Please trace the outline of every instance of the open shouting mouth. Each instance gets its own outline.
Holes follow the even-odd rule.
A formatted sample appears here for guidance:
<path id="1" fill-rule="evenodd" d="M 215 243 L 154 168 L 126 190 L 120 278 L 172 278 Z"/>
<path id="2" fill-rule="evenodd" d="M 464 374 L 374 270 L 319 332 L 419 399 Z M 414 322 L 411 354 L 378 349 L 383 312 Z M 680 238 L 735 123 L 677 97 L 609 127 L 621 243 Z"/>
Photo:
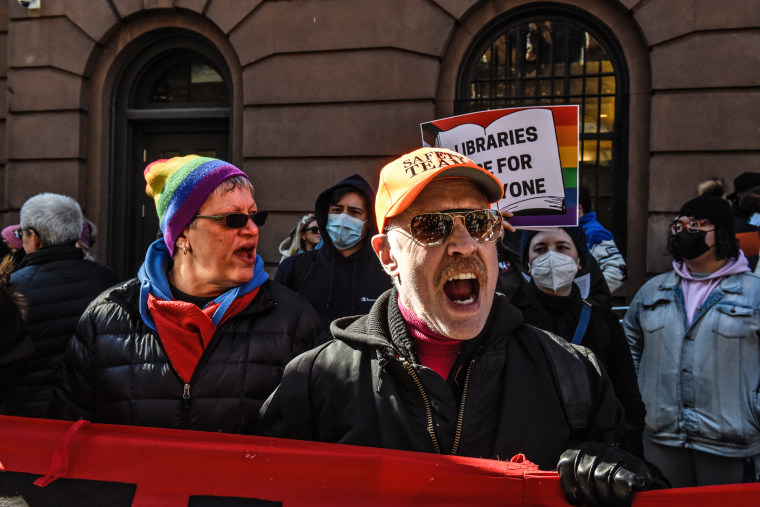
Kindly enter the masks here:
<path id="1" fill-rule="evenodd" d="M 446 281 L 443 286 L 443 290 L 448 298 L 455 303 L 463 305 L 474 303 L 477 299 L 479 292 L 480 284 L 476 275 L 471 272 L 455 274 Z"/>
<path id="2" fill-rule="evenodd" d="M 480 260 L 475 257 L 469 257 L 465 258 L 456 258 L 448 265 L 441 269 L 436 278 L 436 285 L 440 288 L 451 301 L 459 305 L 468 305 L 477 302 L 480 292 L 481 284 L 486 284 L 487 278 L 485 267 Z"/>
<path id="3" fill-rule="evenodd" d="M 234 255 L 246 263 L 251 264 L 255 264 L 255 246 L 249 246 L 247 247 L 243 247 L 238 249 L 234 251 Z"/>

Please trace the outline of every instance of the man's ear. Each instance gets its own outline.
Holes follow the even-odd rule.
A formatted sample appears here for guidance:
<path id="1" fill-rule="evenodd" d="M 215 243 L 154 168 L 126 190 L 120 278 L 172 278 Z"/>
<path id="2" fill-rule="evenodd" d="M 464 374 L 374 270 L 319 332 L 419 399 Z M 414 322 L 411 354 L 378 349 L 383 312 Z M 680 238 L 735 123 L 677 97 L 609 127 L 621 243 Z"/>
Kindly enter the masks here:
<path id="1" fill-rule="evenodd" d="M 41 240 L 39 236 L 34 229 L 30 229 L 29 232 L 31 234 L 32 242 L 32 246 L 34 250 L 35 251 L 40 249 L 44 247 L 45 246 Z"/>
<path id="2" fill-rule="evenodd" d="M 393 278 L 398 275 L 398 264 L 390 247 L 390 242 L 387 234 L 378 234 L 373 236 L 371 241 L 372 247 L 386 272 Z"/>

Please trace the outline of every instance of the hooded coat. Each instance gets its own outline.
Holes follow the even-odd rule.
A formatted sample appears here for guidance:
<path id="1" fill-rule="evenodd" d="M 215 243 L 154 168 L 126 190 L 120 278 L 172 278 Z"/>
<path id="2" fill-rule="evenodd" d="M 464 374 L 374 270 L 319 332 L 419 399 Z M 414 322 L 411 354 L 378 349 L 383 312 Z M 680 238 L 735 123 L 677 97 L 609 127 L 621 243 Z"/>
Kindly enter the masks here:
<path id="1" fill-rule="evenodd" d="M 375 194 L 366 180 L 356 174 L 339 182 L 321 193 L 315 202 L 315 212 L 317 221 L 324 243 L 322 248 L 302 253 L 284 260 L 278 268 L 274 280 L 294 290 L 311 304 L 320 316 L 326 328 L 337 318 L 368 313 L 378 296 L 391 287 L 391 279 L 384 271 L 371 245 L 371 237 L 378 233 L 374 211 Z M 327 232 L 327 223 L 330 204 L 330 196 L 336 188 L 348 186 L 364 196 L 368 204 L 368 217 L 369 229 L 361 241 L 362 245 L 356 252 L 346 257 L 336 248 Z"/>
<path id="2" fill-rule="evenodd" d="M 618 444 L 627 449 L 629 429 L 608 379 L 587 349 L 551 340 L 540 330 L 523 324 L 520 314 L 502 294 L 497 294 L 483 331 L 475 338 L 466 341 L 447 379 L 418 362 L 413 341 L 397 303 L 398 293 L 394 288 L 381 296 L 367 316 L 342 318 L 331 325 L 332 341 L 291 361 L 280 385 L 261 410 L 262 432 L 271 436 L 494 459 L 507 459 L 521 453 L 545 470 L 553 470 L 561 453 L 574 444 L 591 440 Z M 575 378 L 574 387 L 586 386 L 565 395 L 557 377 L 563 376 Z"/>

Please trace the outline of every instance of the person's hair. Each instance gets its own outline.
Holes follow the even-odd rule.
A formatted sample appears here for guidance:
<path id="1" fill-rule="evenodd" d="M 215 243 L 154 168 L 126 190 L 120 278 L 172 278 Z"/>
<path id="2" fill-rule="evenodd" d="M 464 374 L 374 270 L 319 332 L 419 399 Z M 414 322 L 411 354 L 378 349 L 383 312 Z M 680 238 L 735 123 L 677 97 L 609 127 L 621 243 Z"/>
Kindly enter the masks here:
<path id="1" fill-rule="evenodd" d="M 66 244 L 74 245 L 82 233 L 83 216 L 80 206 L 73 198 L 63 195 L 51 193 L 42 193 L 28 199 L 23 205 L 20 211 L 20 224 L 23 229 L 33 229 L 44 246 L 54 246 Z"/>
<path id="2" fill-rule="evenodd" d="M 305 243 L 302 237 L 303 230 L 307 227 L 309 223 L 317 220 L 313 213 L 310 213 L 301 217 L 291 233 L 291 243 L 288 251 L 290 256 L 294 255 L 300 251 L 306 251 Z"/>
<path id="3" fill-rule="evenodd" d="M 590 192 L 588 188 L 582 185 L 579 189 L 579 195 L 578 197 L 579 201 L 579 205 L 582 206 L 584 214 L 592 212 Z"/>
<path id="4" fill-rule="evenodd" d="M 341 200 L 343 196 L 349 193 L 355 193 L 361 197 L 364 207 L 370 217 L 372 212 L 370 208 L 371 204 L 368 199 L 366 195 L 357 188 L 349 185 L 343 185 L 336 188 L 330 193 L 329 200 L 329 205 L 335 205 Z"/>
<path id="5" fill-rule="evenodd" d="M 715 256 L 719 259 L 725 259 L 738 258 L 739 254 L 739 248 L 738 241 L 734 234 L 724 228 L 714 224 L 715 228 Z M 675 236 L 668 231 L 668 238 L 666 247 L 668 252 L 676 261 L 681 262 L 685 260 L 678 254 L 675 245 Z"/>
<path id="6" fill-rule="evenodd" d="M 252 197 L 254 194 L 254 187 L 251 181 L 246 176 L 236 175 L 238 176 L 233 176 L 225 180 L 216 187 L 209 195 L 207 199 L 215 195 L 220 195 L 228 193 L 232 191 L 236 188 L 245 188 L 249 190 Z M 193 219 L 188 226 L 190 228 L 194 228 L 198 220 Z"/>
<path id="7" fill-rule="evenodd" d="M 697 191 L 698 191 L 698 195 L 711 194 L 715 195 L 719 197 L 724 197 L 727 191 L 726 185 L 723 179 L 718 177 L 711 177 L 711 178 L 702 182 L 698 184 Z"/>
<path id="8" fill-rule="evenodd" d="M 253 197 L 254 191 L 254 187 L 251 181 L 247 177 L 240 175 L 236 175 L 225 180 L 214 189 L 209 196 L 224 194 L 228 193 L 239 187 L 245 188 L 249 190 Z"/>

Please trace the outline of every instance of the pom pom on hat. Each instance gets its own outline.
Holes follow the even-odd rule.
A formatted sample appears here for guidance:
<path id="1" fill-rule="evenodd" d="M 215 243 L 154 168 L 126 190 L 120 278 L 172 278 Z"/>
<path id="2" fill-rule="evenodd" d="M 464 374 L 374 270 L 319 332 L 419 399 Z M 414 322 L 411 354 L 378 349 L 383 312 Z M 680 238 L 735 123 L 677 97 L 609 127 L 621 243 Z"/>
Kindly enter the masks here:
<path id="1" fill-rule="evenodd" d="M 710 194 L 704 194 L 696 198 L 692 199 L 684 204 L 679 211 L 678 217 L 686 217 L 691 216 L 697 219 L 706 219 L 716 226 L 734 234 L 734 219 L 732 210 L 730 204 L 725 200 L 717 196 Z"/>
<path id="2" fill-rule="evenodd" d="M 146 167 L 144 173 L 147 195 L 154 199 L 162 233 L 166 244 L 173 257 L 176 239 L 191 222 L 206 199 L 222 182 L 234 176 L 248 177 L 243 171 L 225 161 L 196 155 L 157 160 Z"/>

